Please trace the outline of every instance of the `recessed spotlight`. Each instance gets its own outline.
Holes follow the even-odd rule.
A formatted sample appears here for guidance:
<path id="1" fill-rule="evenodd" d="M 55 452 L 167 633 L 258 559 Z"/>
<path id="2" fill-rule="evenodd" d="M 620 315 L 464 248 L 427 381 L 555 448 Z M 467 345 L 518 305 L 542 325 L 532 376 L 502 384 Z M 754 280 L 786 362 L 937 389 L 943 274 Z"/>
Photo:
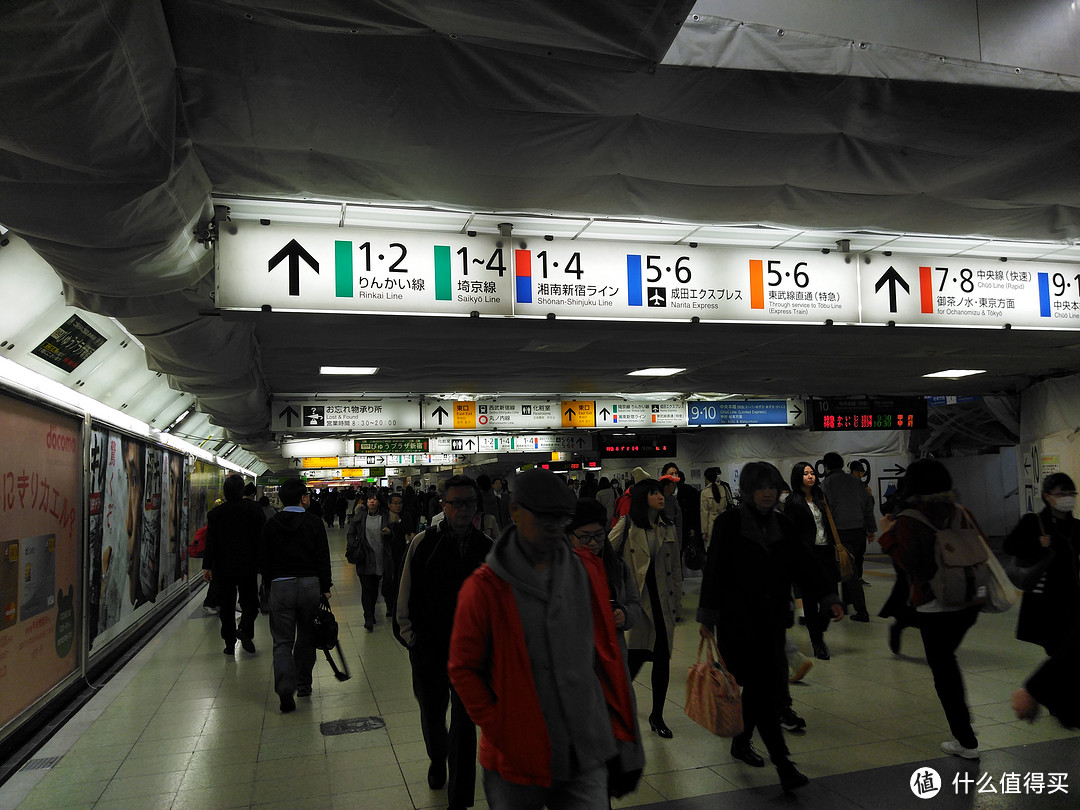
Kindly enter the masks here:
<path id="1" fill-rule="evenodd" d="M 956 379 L 977 374 L 986 373 L 986 370 L 968 369 L 949 369 L 933 373 L 923 375 L 924 378 L 941 378 Z"/>
<path id="2" fill-rule="evenodd" d="M 329 375 L 374 375 L 379 371 L 378 367 L 350 367 L 322 366 L 320 369 L 320 374 Z"/>
<path id="3" fill-rule="evenodd" d="M 687 370 L 683 368 L 651 367 L 653 368 L 647 368 L 639 369 L 628 373 L 628 376 L 647 376 L 652 377 L 671 376 Z"/>

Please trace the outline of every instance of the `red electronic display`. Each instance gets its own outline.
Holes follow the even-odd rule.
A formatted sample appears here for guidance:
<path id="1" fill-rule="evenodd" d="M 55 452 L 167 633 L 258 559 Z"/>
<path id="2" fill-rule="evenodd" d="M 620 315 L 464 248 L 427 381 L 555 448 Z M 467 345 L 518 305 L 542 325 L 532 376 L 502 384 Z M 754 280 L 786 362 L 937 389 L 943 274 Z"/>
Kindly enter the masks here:
<path id="1" fill-rule="evenodd" d="M 924 397 L 899 397 L 894 398 L 842 399 L 815 399 L 809 401 L 809 413 L 810 429 L 817 431 L 887 430 L 904 430 L 925 429 L 927 425 L 927 405 Z"/>

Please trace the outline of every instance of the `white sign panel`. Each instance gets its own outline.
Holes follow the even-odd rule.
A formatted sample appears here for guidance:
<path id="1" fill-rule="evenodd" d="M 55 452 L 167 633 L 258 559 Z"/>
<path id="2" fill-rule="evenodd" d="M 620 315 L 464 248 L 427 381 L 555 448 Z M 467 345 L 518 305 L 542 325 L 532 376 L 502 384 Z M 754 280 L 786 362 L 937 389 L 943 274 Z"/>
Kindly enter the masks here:
<path id="1" fill-rule="evenodd" d="M 370 467 L 403 466 L 407 467 L 457 464 L 465 462 L 465 456 L 458 454 L 418 454 L 386 454 L 343 456 L 338 459 L 340 467 Z"/>
<path id="2" fill-rule="evenodd" d="M 529 430 L 557 428 L 561 426 L 560 407 L 562 402 L 537 400 L 495 400 L 481 401 L 427 402 L 423 409 L 423 426 L 425 430 Z"/>
<path id="3" fill-rule="evenodd" d="M 660 428 L 675 427 L 684 427 L 688 425 L 685 401 L 661 401 L 655 402 L 615 400 L 596 400 L 595 405 L 595 426 L 599 428 L 650 427 Z"/>
<path id="4" fill-rule="evenodd" d="M 420 427 L 420 406 L 415 400 L 327 400 L 313 398 L 309 400 L 273 400 L 271 414 L 271 430 L 275 432 L 290 432 L 295 433 L 384 431 L 414 430 Z"/>
<path id="5" fill-rule="evenodd" d="M 283 442 L 280 447 L 283 458 L 336 457 L 351 452 L 351 444 L 347 439 L 309 439 Z"/>
<path id="6" fill-rule="evenodd" d="M 695 316 L 704 321 L 722 321 L 855 322 L 859 321 L 857 265 L 839 253 L 737 249 L 707 246 L 622 244 L 593 241 L 554 240 L 514 251 L 516 315 L 635 319 L 688 319 Z"/>
<path id="7" fill-rule="evenodd" d="M 473 311 L 489 315 L 512 315 L 512 256 L 497 236 L 349 229 L 325 226 L 282 225 L 235 222 L 222 229 L 218 250 L 216 306 L 226 309 L 257 310 L 267 306 L 284 311 L 339 311 L 344 312 L 467 315 Z"/>
<path id="8" fill-rule="evenodd" d="M 991 327 L 1048 328 L 1080 329 L 1080 266 L 1074 264 L 1016 261 L 1003 262 L 975 257 L 938 258 L 895 256 L 875 258 L 861 267 L 861 288 L 864 322 L 915 324 L 930 326 L 963 325 Z"/>

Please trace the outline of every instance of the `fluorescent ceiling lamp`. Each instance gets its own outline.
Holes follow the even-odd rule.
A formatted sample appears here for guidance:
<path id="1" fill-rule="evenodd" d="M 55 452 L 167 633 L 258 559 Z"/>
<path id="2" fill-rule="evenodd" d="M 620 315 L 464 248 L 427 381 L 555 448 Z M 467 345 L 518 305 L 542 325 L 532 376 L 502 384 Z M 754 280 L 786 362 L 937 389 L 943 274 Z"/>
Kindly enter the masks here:
<path id="1" fill-rule="evenodd" d="M 628 373 L 628 376 L 647 376 L 652 377 L 671 376 L 687 370 L 683 368 L 651 367 L 653 368 L 647 368 L 639 369 Z"/>
<path id="2" fill-rule="evenodd" d="M 374 375 L 379 371 L 378 367 L 354 367 L 322 366 L 320 369 L 320 374 L 329 375 Z"/>
<path id="3" fill-rule="evenodd" d="M 957 379 L 962 377 L 985 373 L 985 370 L 967 369 L 950 369 L 942 371 L 923 375 L 924 378 L 940 378 Z"/>

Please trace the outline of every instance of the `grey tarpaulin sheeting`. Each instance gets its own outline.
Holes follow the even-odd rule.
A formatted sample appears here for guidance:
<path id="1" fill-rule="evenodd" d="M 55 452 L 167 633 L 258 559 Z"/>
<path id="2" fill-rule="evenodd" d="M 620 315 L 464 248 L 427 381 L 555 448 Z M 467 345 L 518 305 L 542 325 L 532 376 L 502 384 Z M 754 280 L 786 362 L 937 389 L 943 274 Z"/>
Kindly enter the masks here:
<path id="1" fill-rule="evenodd" d="M 268 410 L 251 324 L 199 315 L 212 308 L 213 255 L 193 235 L 210 216 L 210 194 L 417 202 L 481 209 L 665 218 L 707 223 L 756 222 L 814 228 L 859 229 L 1057 241 L 1080 238 L 1080 94 L 1058 90 L 931 81 L 817 72 L 826 58 L 806 41 L 804 56 L 762 54 L 767 70 L 717 68 L 733 40 L 695 36 L 695 59 L 664 63 L 692 3 L 637 0 L 557 4 L 528 0 L 504 3 L 395 0 L 377 4 L 260 2 L 75 0 L 4 5 L 0 19 L 0 221 L 24 238 L 59 272 L 70 302 L 119 319 L 145 344 L 150 364 L 199 397 L 199 407 L 248 444 L 268 440 Z M 883 50 L 858 58 L 875 59 L 889 72 Z"/>

